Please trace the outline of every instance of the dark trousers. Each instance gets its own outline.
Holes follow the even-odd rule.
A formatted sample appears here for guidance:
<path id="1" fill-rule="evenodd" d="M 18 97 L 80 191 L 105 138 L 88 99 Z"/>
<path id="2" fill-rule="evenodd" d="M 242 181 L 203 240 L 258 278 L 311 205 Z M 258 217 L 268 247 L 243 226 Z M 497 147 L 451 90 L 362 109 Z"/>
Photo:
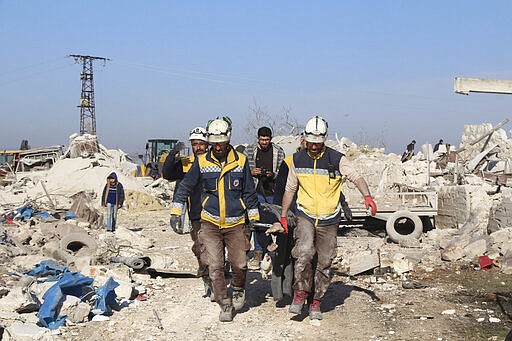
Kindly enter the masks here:
<path id="1" fill-rule="evenodd" d="M 224 272 L 225 248 L 227 249 L 228 257 L 232 271 L 232 276 L 231 285 L 234 287 L 245 288 L 247 265 L 246 253 L 250 248 L 250 244 L 244 223 L 230 228 L 220 228 L 216 225 L 202 220 L 201 227 L 198 232 L 198 239 L 201 249 L 200 257 L 202 261 L 208 268 L 209 276 L 212 282 L 215 299 L 218 302 L 224 299 L 228 298 L 226 282 Z"/>

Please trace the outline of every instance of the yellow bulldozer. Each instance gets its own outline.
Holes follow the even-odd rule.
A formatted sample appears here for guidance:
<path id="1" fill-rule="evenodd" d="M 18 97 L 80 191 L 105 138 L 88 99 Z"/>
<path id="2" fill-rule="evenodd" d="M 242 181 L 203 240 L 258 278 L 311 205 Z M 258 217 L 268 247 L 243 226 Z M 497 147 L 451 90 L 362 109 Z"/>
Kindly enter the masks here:
<path id="1" fill-rule="evenodd" d="M 173 149 L 178 149 L 182 152 L 188 153 L 188 147 L 185 147 L 183 143 L 176 139 L 149 139 L 146 144 L 145 149 L 145 156 L 139 155 L 143 162 L 139 169 L 137 169 L 136 176 L 149 176 L 155 179 L 162 176 L 162 167 L 169 152 Z"/>

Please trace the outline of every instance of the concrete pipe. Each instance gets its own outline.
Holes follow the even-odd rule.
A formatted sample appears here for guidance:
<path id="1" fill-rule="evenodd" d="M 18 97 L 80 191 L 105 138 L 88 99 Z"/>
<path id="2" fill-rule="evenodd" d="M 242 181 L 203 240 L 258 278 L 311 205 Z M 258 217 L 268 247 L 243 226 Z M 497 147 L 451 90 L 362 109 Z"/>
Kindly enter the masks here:
<path id="1" fill-rule="evenodd" d="M 423 232 L 423 224 L 419 216 L 409 211 L 405 210 L 400 210 L 402 211 L 397 211 L 390 215 L 386 223 L 386 231 L 389 237 L 392 241 L 397 243 L 408 240 L 413 239 L 419 239 Z"/>
<path id="2" fill-rule="evenodd" d="M 86 255 L 94 255 L 97 249 L 97 244 L 95 240 L 90 236 L 86 233 L 74 232 L 75 233 L 70 233 L 62 237 L 60 241 L 60 245 L 61 249 L 67 252 L 75 254 Z"/>

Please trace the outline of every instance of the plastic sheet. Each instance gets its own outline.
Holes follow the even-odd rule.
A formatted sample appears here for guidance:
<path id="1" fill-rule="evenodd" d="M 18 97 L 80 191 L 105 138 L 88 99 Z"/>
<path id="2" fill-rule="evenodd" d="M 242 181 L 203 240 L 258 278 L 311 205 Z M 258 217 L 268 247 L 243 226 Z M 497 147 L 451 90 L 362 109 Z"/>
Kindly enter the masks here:
<path id="1" fill-rule="evenodd" d="M 54 284 L 51 288 L 47 290 L 43 297 L 44 302 L 37 314 L 37 316 L 41 325 L 52 330 L 57 329 L 65 323 L 66 315 L 59 316 L 60 308 L 65 297 L 65 295 L 69 295 L 81 298 L 87 293 L 93 290 L 91 286 L 93 279 L 85 276 L 77 272 L 66 272 L 58 282 Z"/>
<path id="2" fill-rule="evenodd" d="M 56 262 L 52 260 L 45 260 L 35 265 L 34 268 L 24 273 L 31 276 L 39 277 L 50 276 L 56 276 L 60 275 L 69 271 L 67 267 Z"/>
<path id="3" fill-rule="evenodd" d="M 114 289 L 120 285 L 111 277 L 110 277 L 103 286 L 99 287 L 96 292 L 99 297 L 95 300 L 94 308 L 100 310 L 102 315 L 110 316 L 112 313 L 112 309 L 118 309 L 119 306 L 116 300 L 116 294 Z"/>

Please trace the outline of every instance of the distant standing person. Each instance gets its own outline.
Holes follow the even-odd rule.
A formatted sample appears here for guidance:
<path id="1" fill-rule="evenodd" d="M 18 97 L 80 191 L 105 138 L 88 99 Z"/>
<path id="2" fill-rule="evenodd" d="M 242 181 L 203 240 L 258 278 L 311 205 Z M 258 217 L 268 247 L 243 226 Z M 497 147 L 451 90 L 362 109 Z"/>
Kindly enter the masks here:
<path id="1" fill-rule="evenodd" d="M 433 151 L 434 152 L 438 151 L 441 144 L 442 146 L 444 143 L 443 139 L 440 139 L 438 143 L 434 146 Z"/>
<path id="2" fill-rule="evenodd" d="M 413 140 L 412 141 L 411 143 L 407 145 L 406 150 L 407 152 L 411 152 L 414 156 L 414 150 L 416 142 L 417 141 Z"/>
<path id="3" fill-rule="evenodd" d="M 411 159 L 414 154 L 414 148 L 416 143 L 415 139 L 414 141 L 413 139 L 411 143 L 407 145 L 406 150 L 403 154 L 401 160 L 402 163 L 407 161 Z"/>
<path id="4" fill-rule="evenodd" d="M 114 171 L 108 175 L 106 184 L 105 184 L 102 195 L 102 206 L 107 207 L 107 215 L 106 228 L 107 232 L 114 232 L 115 230 L 117 218 L 117 209 L 122 207 L 124 202 L 125 196 L 124 190 L 122 184 L 118 180 L 117 175 Z"/>

